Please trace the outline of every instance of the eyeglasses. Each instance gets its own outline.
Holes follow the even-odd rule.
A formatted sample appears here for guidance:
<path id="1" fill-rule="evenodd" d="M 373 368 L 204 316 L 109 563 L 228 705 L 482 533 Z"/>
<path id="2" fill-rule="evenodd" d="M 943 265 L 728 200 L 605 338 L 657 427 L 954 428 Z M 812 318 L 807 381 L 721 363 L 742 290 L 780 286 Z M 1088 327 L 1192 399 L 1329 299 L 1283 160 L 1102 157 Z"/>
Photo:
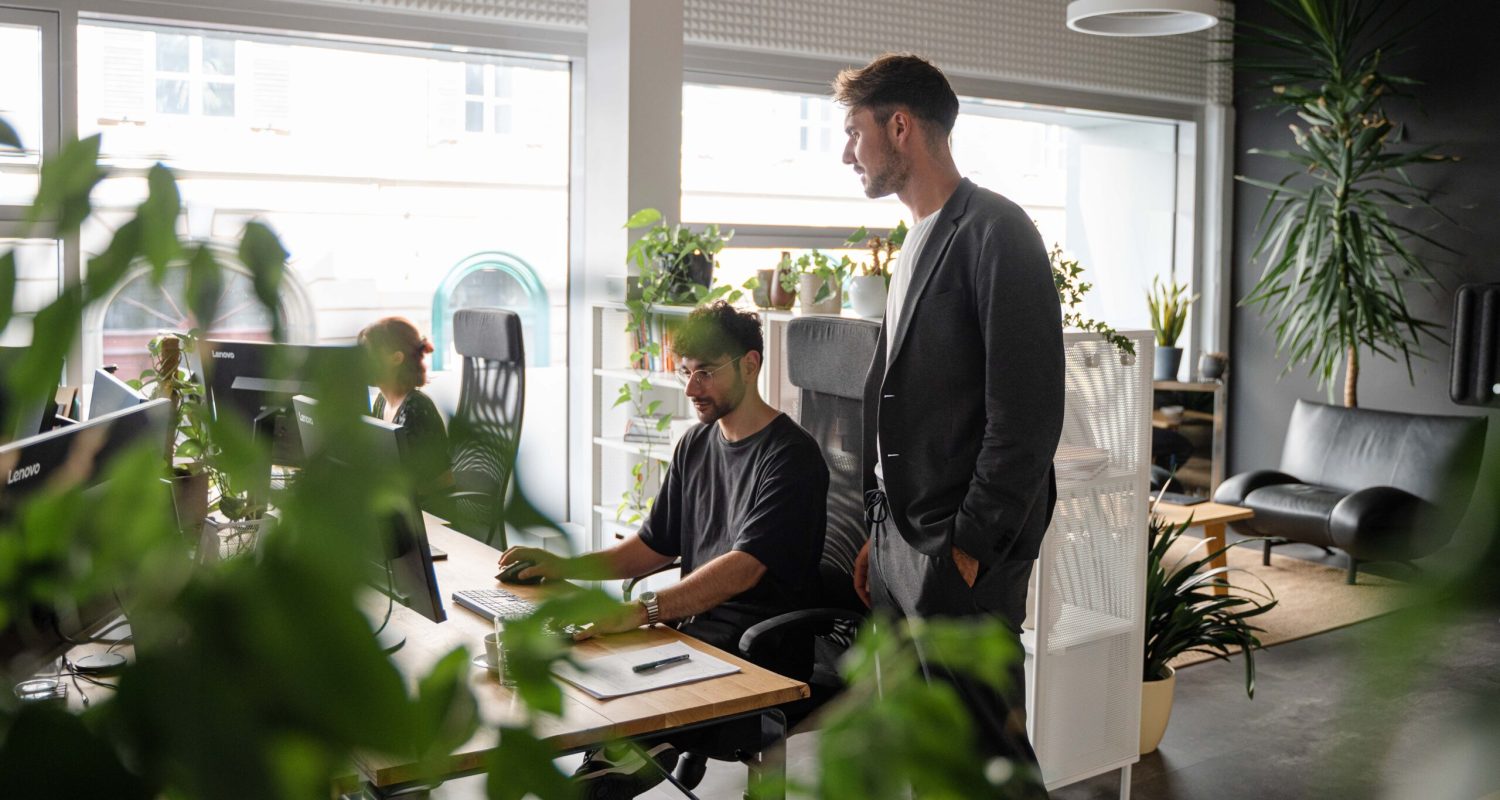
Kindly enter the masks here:
<path id="1" fill-rule="evenodd" d="M 711 370 L 689 370 L 685 367 L 681 367 L 675 370 L 676 375 L 687 385 L 698 384 L 705 385 L 712 380 L 715 374 L 739 360 L 742 357 L 735 357 L 724 364 Z"/>

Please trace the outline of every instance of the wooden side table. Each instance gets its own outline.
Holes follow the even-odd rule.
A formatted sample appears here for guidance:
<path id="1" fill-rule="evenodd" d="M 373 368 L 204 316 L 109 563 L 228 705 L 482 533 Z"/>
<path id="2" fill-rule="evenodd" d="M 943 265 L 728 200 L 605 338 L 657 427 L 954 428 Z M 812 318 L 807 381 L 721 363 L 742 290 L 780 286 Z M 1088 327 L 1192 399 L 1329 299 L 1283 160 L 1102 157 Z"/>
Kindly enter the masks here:
<path id="1" fill-rule="evenodd" d="M 1226 523 L 1254 518 L 1253 510 L 1237 506 L 1208 502 L 1185 506 L 1164 502 L 1155 504 L 1154 513 L 1170 524 L 1180 524 L 1191 519 L 1190 527 L 1203 527 L 1203 539 L 1209 540 L 1212 551 L 1221 551 L 1210 563 L 1212 568 L 1228 567 L 1227 551 L 1222 551 L 1226 544 Z M 1227 585 L 1213 588 L 1213 593 L 1217 595 L 1228 595 Z"/>

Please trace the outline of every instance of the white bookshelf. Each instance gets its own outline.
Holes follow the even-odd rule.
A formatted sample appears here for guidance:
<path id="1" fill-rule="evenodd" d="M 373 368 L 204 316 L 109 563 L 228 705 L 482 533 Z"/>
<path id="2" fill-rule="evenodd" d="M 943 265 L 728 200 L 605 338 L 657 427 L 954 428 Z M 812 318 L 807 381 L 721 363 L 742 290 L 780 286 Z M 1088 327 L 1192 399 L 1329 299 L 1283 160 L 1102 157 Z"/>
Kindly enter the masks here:
<path id="1" fill-rule="evenodd" d="M 1059 480 L 1057 504 L 1033 573 L 1028 620 L 1022 635 L 1027 671 L 1028 728 L 1047 787 L 1052 789 L 1109 771 L 1122 770 L 1122 797 L 1128 796 L 1130 767 L 1139 759 L 1139 724 L 1145 603 L 1146 521 L 1149 476 L 1152 340 L 1150 332 L 1123 332 L 1135 344 L 1136 358 L 1123 358 L 1095 333 L 1069 332 L 1065 338 L 1066 382 L 1065 418 L 1062 443 L 1108 460 L 1091 476 Z"/>

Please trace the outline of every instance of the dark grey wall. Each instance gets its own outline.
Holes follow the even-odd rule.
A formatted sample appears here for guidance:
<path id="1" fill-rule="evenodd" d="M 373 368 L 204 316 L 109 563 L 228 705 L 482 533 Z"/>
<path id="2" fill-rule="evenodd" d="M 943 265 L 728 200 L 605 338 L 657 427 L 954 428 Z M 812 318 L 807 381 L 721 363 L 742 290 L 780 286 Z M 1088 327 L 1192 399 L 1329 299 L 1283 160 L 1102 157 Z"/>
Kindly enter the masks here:
<path id="1" fill-rule="evenodd" d="M 1443 224 L 1434 234 L 1462 254 L 1454 258 L 1428 246 L 1418 251 L 1448 261 L 1434 270 L 1445 285 L 1409 295 L 1418 315 L 1442 324 L 1446 341 L 1453 293 L 1464 282 L 1500 282 L 1500 47 L 1494 36 L 1500 28 L 1500 4 L 1478 0 L 1459 0 L 1438 4 L 1418 0 L 1411 4 L 1422 14 L 1439 5 L 1441 9 L 1407 40 L 1412 49 L 1388 61 L 1393 71 L 1425 82 L 1413 90 L 1414 102 L 1402 100 L 1392 107 L 1392 118 L 1406 123 L 1410 144 L 1435 144 L 1463 161 L 1414 174 L 1419 183 L 1441 190 L 1437 201 L 1460 225 Z M 1303 365 L 1277 380 L 1285 363 L 1275 356 L 1274 333 L 1256 309 L 1235 307 L 1231 319 L 1231 396 L 1229 474 L 1277 464 L 1290 410 L 1296 398 L 1327 401 Z M 1448 346 L 1428 340 L 1422 351 L 1429 359 L 1414 361 L 1415 386 L 1409 382 L 1404 364 L 1361 354 L 1360 406 L 1364 407 L 1439 414 L 1476 414 L 1476 409 L 1455 405 L 1448 398 Z M 1284 161 L 1244 154 L 1251 147 L 1291 149 L 1290 116 L 1257 107 L 1263 97 L 1252 88 L 1252 76 L 1236 74 L 1236 174 L 1275 180 L 1285 174 Z M 1232 287 L 1236 304 L 1255 284 L 1261 267 L 1249 259 L 1258 239 L 1255 226 L 1264 203 L 1264 191 L 1236 183 Z M 1269 23 L 1273 17 L 1262 1 L 1241 0 L 1235 7 L 1238 18 Z M 1342 403 L 1342 373 L 1337 380 L 1335 401 Z M 1491 429 L 1500 424 L 1500 416 L 1491 416 Z"/>

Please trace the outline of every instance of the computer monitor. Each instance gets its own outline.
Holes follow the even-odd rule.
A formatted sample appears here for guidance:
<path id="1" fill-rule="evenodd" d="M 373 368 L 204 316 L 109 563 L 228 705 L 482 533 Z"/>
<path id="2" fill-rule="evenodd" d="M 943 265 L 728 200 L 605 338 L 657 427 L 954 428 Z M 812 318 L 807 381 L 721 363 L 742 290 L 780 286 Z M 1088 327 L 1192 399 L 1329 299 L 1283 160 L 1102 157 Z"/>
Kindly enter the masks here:
<path id="1" fill-rule="evenodd" d="M 93 419 L 113 412 L 130 408 L 148 401 L 147 397 L 141 392 L 133 388 L 110 372 L 101 368 L 95 370 L 93 384 L 89 401 L 88 418 Z"/>
<path id="2" fill-rule="evenodd" d="M 51 381 L 45 394 L 29 400 L 19 401 L 12 397 L 5 388 L 10 384 L 9 373 L 14 364 L 18 362 L 27 348 L 11 347 L 0 347 L 0 427 L 8 419 L 15 419 L 15 424 L 7 428 L 0 428 L 0 442 L 16 441 L 53 429 L 58 383 Z"/>
<path id="3" fill-rule="evenodd" d="M 435 622 L 443 622 L 446 618 L 433 566 L 433 552 L 427 537 L 424 519 L 416 497 L 412 496 L 411 501 L 403 511 L 392 515 L 383 534 L 384 560 L 380 565 L 382 574 L 375 582 L 378 588 L 387 593 L 395 600 Z M 310 458 L 321 453 L 336 463 L 346 463 L 350 457 L 340 451 L 338 442 L 329 441 L 318 429 L 317 400 L 300 394 L 292 399 L 301 442 Z M 400 426 L 369 416 L 363 416 L 361 431 L 372 436 L 373 456 L 378 462 L 395 465 L 403 463 L 406 457 L 404 432 Z"/>
<path id="4" fill-rule="evenodd" d="M 363 352 L 351 346 L 295 345 L 256 341 L 203 340 L 199 354 L 208 402 L 217 420 L 234 419 L 251 428 L 257 437 L 270 442 L 273 464 L 300 466 L 303 451 L 296 426 L 292 421 L 291 397 L 300 394 L 316 394 L 315 375 L 346 374 L 353 380 L 363 380 Z"/>
<path id="5" fill-rule="evenodd" d="M 31 498 L 44 488 L 64 480 L 89 492 L 101 490 L 110 464 L 130 447 L 146 442 L 159 451 L 164 462 L 172 418 L 171 402 L 163 398 L 15 442 L 0 447 L 0 474 L 6 478 L 0 489 L 0 525 L 17 520 Z M 75 641 L 114 618 L 120 609 L 115 591 L 109 590 L 64 609 L 35 605 L 28 614 L 16 615 L 0 632 L 0 667 L 12 675 L 25 675 L 40 667 Z M 170 502 L 170 492 L 163 483 L 161 500 Z"/>

